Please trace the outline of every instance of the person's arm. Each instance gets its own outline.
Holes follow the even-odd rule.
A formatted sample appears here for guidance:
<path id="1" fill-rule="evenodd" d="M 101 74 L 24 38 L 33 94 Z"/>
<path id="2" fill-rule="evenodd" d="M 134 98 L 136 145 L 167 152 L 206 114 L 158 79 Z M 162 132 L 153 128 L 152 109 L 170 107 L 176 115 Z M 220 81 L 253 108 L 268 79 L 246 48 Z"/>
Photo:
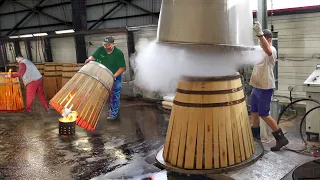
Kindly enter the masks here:
<path id="1" fill-rule="evenodd" d="M 268 42 L 264 36 L 258 36 L 259 39 L 262 47 L 264 51 L 268 56 L 272 56 L 272 52 L 271 47 Z"/>
<path id="2" fill-rule="evenodd" d="M 11 78 L 15 78 L 18 77 L 23 76 L 26 71 L 26 67 L 25 63 L 20 63 L 19 66 L 18 72 L 17 73 L 13 73 L 11 74 Z"/>
<path id="3" fill-rule="evenodd" d="M 114 75 L 115 79 L 116 78 L 122 74 L 126 69 L 125 67 L 122 67 L 118 69 L 118 70 Z"/>
<path id="4" fill-rule="evenodd" d="M 114 75 L 115 79 L 116 78 L 122 74 L 126 69 L 125 59 L 123 53 L 121 52 L 120 58 L 117 62 L 119 68 L 118 70 Z"/>
<path id="5" fill-rule="evenodd" d="M 92 56 L 89 57 L 89 58 L 85 60 L 85 64 L 86 63 L 90 61 L 95 61 L 97 59 Z"/>
<path id="6" fill-rule="evenodd" d="M 86 63 L 90 61 L 94 61 L 98 58 L 100 53 L 101 47 L 99 47 L 86 61 L 85 59 L 85 63 Z"/>
<path id="7" fill-rule="evenodd" d="M 259 38 L 262 48 L 267 55 L 270 56 L 272 55 L 272 51 L 270 46 L 268 42 L 264 36 L 263 36 L 264 34 L 262 30 L 261 24 L 259 22 L 255 22 L 254 26 L 253 28 L 255 32 L 257 37 Z"/>

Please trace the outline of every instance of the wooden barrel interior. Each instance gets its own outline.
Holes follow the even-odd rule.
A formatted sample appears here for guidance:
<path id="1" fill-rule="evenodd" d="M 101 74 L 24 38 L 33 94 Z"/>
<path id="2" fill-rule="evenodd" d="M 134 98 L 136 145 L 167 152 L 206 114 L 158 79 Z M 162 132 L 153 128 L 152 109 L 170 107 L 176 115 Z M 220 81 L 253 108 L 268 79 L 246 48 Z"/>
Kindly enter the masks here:
<path id="1" fill-rule="evenodd" d="M 3 76 L 8 73 L 0 73 L 0 111 L 18 111 L 23 110 L 24 106 L 24 103 L 20 85 L 19 78 L 12 78 L 8 79 Z"/>
<path id="2" fill-rule="evenodd" d="M 70 108 L 78 113 L 78 117 L 75 123 L 79 126 L 92 131 L 94 130 L 99 119 L 100 115 L 105 103 L 109 98 L 110 94 L 113 84 L 113 74 L 104 67 L 103 69 L 100 64 L 95 62 L 90 62 L 82 67 L 79 72 L 76 73 L 62 88 L 50 101 L 50 105 L 53 107 L 61 114 L 64 108 Z"/>
<path id="3" fill-rule="evenodd" d="M 78 72 L 84 64 L 64 64 L 62 68 L 62 86 L 63 86 Z"/>
<path id="4" fill-rule="evenodd" d="M 245 101 L 241 81 L 239 75 L 232 76 L 211 78 L 185 78 L 180 80 L 178 86 L 174 100 L 164 148 L 163 157 L 165 161 L 176 167 L 187 169 L 206 169 L 221 168 L 231 166 L 241 162 L 251 157 L 254 152 L 254 144 Z"/>

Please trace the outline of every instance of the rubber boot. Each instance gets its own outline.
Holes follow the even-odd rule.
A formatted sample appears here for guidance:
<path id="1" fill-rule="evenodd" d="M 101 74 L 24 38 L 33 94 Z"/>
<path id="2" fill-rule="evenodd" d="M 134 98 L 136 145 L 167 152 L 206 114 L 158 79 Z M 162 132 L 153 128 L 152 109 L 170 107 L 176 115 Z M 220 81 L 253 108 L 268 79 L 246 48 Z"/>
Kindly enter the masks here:
<path id="1" fill-rule="evenodd" d="M 258 140 L 261 140 L 260 135 L 260 127 L 251 127 L 252 133 L 254 138 Z"/>
<path id="2" fill-rule="evenodd" d="M 284 146 L 288 144 L 289 142 L 285 136 L 284 135 L 281 128 L 278 128 L 280 129 L 274 132 L 272 132 L 272 133 L 276 140 L 276 146 L 272 147 L 271 150 L 272 151 L 278 151 Z"/>

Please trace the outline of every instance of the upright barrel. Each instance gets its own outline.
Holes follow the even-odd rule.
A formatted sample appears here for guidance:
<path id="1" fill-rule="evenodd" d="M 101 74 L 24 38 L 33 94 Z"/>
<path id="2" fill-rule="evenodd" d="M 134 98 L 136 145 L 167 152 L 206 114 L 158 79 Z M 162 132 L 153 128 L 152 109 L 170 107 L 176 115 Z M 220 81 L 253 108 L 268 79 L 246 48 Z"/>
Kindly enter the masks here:
<path id="1" fill-rule="evenodd" d="M 57 64 L 54 62 L 46 62 L 44 68 L 44 74 L 43 78 L 44 90 L 45 94 L 48 99 L 51 99 L 58 91 L 57 75 L 56 66 Z"/>
<path id="2" fill-rule="evenodd" d="M 78 117 L 76 121 L 76 124 L 81 127 L 93 131 L 96 126 L 105 103 L 109 98 L 113 85 L 114 80 L 113 73 L 107 68 L 101 64 L 96 62 L 89 62 L 80 69 L 62 88 L 50 101 L 50 105 L 54 108 L 61 114 L 64 108 L 68 108 L 78 113 Z"/>
<path id="3" fill-rule="evenodd" d="M 174 100 L 167 132 L 163 153 L 164 160 L 172 166 L 184 169 L 205 170 L 209 169 L 229 167 L 242 162 L 250 158 L 254 153 L 255 148 L 247 111 L 243 89 L 239 74 L 230 76 L 214 77 L 184 77 L 180 79 Z"/>
<path id="4" fill-rule="evenodd" d="M 58 92 L 62 87 L 62 74 L 63 64 L 57 64 L 56 67 L 56 75 L 57 85 L 58 87 L 57 86 Z"/>
<path id="5" fill-rule="evenodd" d="M 34 63 L 35 67 L 38 69 L 42 76 L 44 75 L 44 63 Z"/>

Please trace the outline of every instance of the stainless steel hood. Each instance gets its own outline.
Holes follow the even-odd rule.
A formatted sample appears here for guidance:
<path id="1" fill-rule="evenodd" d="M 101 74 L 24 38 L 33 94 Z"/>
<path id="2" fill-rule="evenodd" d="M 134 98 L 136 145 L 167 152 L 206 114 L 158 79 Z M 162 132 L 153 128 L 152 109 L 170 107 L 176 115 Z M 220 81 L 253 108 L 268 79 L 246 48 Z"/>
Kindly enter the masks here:
<path id="1" fill-rule="evenodd" d="M 174 43 L 208 44 L 215 45 L 240 46 L 254 46 L 252 26 L 253 22 L 252 11 L 250 5 L 250 0 L 162 0 L 161 10 L 158 25 L 157 40 L 161 42 Z"/>

